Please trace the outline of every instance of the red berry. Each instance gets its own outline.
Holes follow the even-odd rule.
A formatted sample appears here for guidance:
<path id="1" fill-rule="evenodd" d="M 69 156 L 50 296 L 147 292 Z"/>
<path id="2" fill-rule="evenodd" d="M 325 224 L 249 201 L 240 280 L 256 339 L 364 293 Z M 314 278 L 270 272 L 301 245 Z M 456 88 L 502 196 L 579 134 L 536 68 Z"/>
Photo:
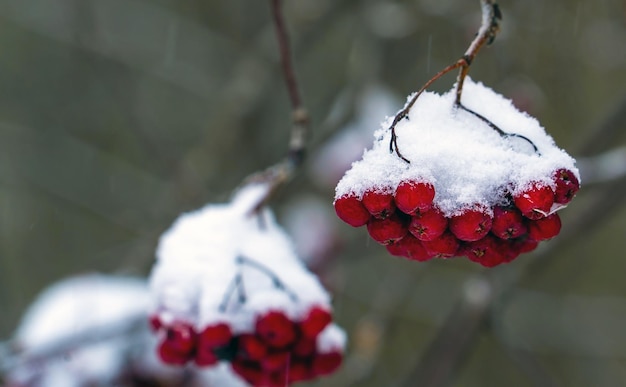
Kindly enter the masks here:
<path id="1" fill-rule="evenodd" d="M 469 259 L 486 267 L 493 267 L 504 262 L 506 257 L 503 252 L 503 246 L 505 242 L 497 239 L 492 236 L 488 235 L 480 240 L 467 243 L 464 247 L 463 250 Z"/>
<path id="2" fill-rule="evenodd" d="M 346 223 L 354 227 L 359 227 L 365 225 L 371 216 L 367 209 L 363 205 L 361 201 L 355 196 L 345 195 L 335 200 L 334 206 L 337 216 Z"/>
<path id="3" fill-rule="evenodd" d="M 435 195 L 435 190 L 432 184 L 425 182 L 404 181 L 399 184 L 394 195 L 395 203 L 398 209 L 407 214 L 411 215 L 419 211 L 420 212 L 430 209 Z"/>
<path id="4" fill-rule="evenodd" d="M 165 363 L 179 365 L 184 364 L 192 357 L 196 344 L 196 335 L 191 325 L 183 322 L 176 322 L 173 324 L 165 328 L 165 334 L 158 348 L 158 354 Z"/>
<path id="5" fill-rule="evenodd" d="M 512 239 L 517 238 L 527 233 L 527 229 L 522 215 L 516 208 L 507 208 L 496 206 L 494 209 L 494 216 L 491 231 L 493 234 L 502 239 Z"/>
<path id="6" fill-rule="evenodd" d="M 451 217 L 449 223 L 450 231 L 459 239 L 463 241 L 477 241 L 484 237 L 490 230 L 492 226 L 492 217 L 481 210 L 476 209 L 465 210 L 463 213 Z"/>
<path id="7" fill-rule="evenodd" d="M 270 311 L 265 314 L 258 317 L 255 324 L 255 328 L 257 333 L 263 342 L 272 347 L 277 348 L 283 348 L 288 346 L 294 342 L 296 337 L 295 324 L 281 311 Z"/>
<path id="8" fill-rule="evenodd" d="M 172 365 L 184 365 L 191 359 L 191 354 L 187 352 L 181 352 L 176 349 L 171 343 L 167 341 L 163 341 L 158 345 L 157 349 L 157 353 L 162 362 Z"/>
<path id="9" fill-rule="evenodd" d="M 299 357 L 307 357 L 311 355 L 315 352 L 316 348 L 316 340 L 302 336 L 294 345 L 292 349 L 293 354 Z"/>
<path id="10" fill-rule="evenodd" d="M 158 314 L 153 314 L 149 316 L 149 318 L 148 323 L 151 330 L 154 332 L 158 331 L 164 325 L 160 319 Z"/>
<path id="11" fill-rule="evenodd" d="M 222 347 L 228 345 L 233 336 L 231 329 L 229 325 L 225 323 L 217 323 L 219 324 L 211 325 L 207 326 L 199 335 L 199 345 L 213 348 L 217 348 Z"/>
<path id="12" fill-rule="evenodd" d="M 317 354 L 313 359 L 312 365 L 313 373 L 316 375 L 327 375 L 332 373 L 341 366 L 342 358 L 342 353 L 333 351 L 335 352 L 323 353 Z"/>
<path id="13" fill-rule="evenodd" d="M 266 355 L 267 351 L 267 347 L 256 335 L 250 334 L 244 334 L 239 337 L 239 347 L 242 352 L 242 356 L 247 359 L 258 361 L 262 359 Z"/>
<path id="14" fill-rule="evenodd" d="M 367 190 L 364 194 L 362 199 L 362 203 L 372 216 L 380 219 L 384 219 L 392 215 L 395 210 L 395 206 L 393 196 L 391 193 L 387 193 L 371 190 Z"/>
<path id="15" fill-rule="evenodd" d="M 526 190 L 514 196 L 514 201 L 515 205 L 521 212 L 524 216 L 530 219 L 538 219 L 543 217 L 550 212 L 550 210 L 554 202 L 554 194 L 551 187 L 534 183 Z"/>
<path id="16" fill-rule="evenodd" d="M 230 342 L 232 338 L 232 333 L 229 325 L 220 322 L 219 324 L 207 326 L 198 336 L 198 342 L 195 359 L 196 365 L 205 366 L 216 364 L 220 359 L 214 351 L 214 350 L 226 347 Z"/>
<path id="17" fill-rule="evenodd" d="M 448 221 L 443 214 L 438 209 L 434 208 L 433 209 L 423 212 L 416 213 L 411 219 L 409 226 L 409 232 L 418 239 L 422 241 L 430 241 L 440 236 L 446 229 L 448 225 Z"/>
<path id="18" fill-rule="evenodd" d="M 450 232 L 446 231 L 440 236 L 436 238 L 431 241 L 423 241 L 422 244 L 428 254 L 433 257 L 442 258 L 449 258 L 455 256 L 459 248 L 460 244 L 458 239 Z"/>
<path id="19" fill-rule="evenodd" d="M 309 310 L 307 315 L 303 321 L 299 324 L 301 333 L 305 336 L 310 338 L 314 338 L 331 322 L 332 318 L 331 313 L 325 308 L 318 306 L 314 306 Z"/>
<path id="20" fill-rule="evenodd" d="M 571 170 L 565 169 L 560 169 L 555 172 L 553 177 L 556 185 L 554 202 L 561 204 L 565 204 L 569 203 L 579 190 L 580 186 L 578 179 Z"/>
<path id="21" fill-rule="evenodd" d="M 540 241 L 550 239 L 557 235 L 560 231 L 561 227 L 561 222 L 560 218 L 556 212 L 544 218 L 528 222 L 528 234 L 529 238 L 536 241 Z"/>
<path id="22" fill-rule="evenodd" d="M 259 363 L 243 360 L 244 359 L 235 358 L 231 363 L 231 367 L 234 373 L 238 374 L 242 378 L 252 385 L 257 386 L 261 384 L 266 378 L 261 368 Z"/>
<path id="23" fill-rule="evenodd" d="M 408 233 L 407 222 L 395 214 L 385 219 L 378 219 L 374 218 L 369 221 L 367 225 L 367 229 L 370 236 L 376 241 L 385 245 L 393 243 L 398 241 L 404 237 Z"/>
<path id="24" fill-rule="evenodd" d="M 266 355 L 261 361 L 261 366 L 263 370 L 271 372 L 274 371 L 286 370 L 288 366 L 291 356 L 290 352 L 284 351 L 280 351 L 278 352 L 273 352 Z"/>
<path id="25" fill-rule="evenodd" d="M 389 253 L 395 256 L 399 256 L 408 258 L 413 260 L 420 261 L 425 261 L 433 257 L 428 254 L 426 250 L 423 246 L 421 241 L 416 238 L 412 234 L 408 234 L 399 241 L 392 244 L 386 246 Z"/>
<path id="26" fill-rule="evenodd" d="M 296 382 L 308 380 L 312 378 L 311 369 L 307 363 L 298 361 L 293 361 L 290 365 L 288 372 L 288 378 L 289 382 Z"/>
<path id="27" fill-rule="evenodd" d="M 519 246 L 518 247 L 520 254 L 530 252 L 534 250 L 538 247 L 538 241 L 533 240 L 533 239 L 528 238 L 522 242 L 519 242 Z"/>

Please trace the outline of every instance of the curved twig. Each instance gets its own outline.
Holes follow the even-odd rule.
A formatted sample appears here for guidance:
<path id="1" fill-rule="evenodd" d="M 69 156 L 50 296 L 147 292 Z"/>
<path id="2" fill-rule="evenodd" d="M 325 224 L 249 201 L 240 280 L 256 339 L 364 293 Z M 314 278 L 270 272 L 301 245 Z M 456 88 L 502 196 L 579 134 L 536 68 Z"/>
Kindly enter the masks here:
<path id="1" fill-rule="evenodd" d="M 482 12 L 482 22 L 476 36 L 469 46 L 464 55 L 454 63 L 448 66 L 436 74 L 419 89 L 405 106 L 404 108 L 397 113 L 389 128 L 391 131 L 390 152 L 395 151 L 398 156 L 407 163 L 411 162 L 401 154 L 397 142 L 397 136 L 395 130 L 397 123 L 408 116 L 410 110 L 415 103 L 417 99 L 428 87 L 442 76 L 455 69 L 460 68 L 460 71 L 457 80 L 455 104 L 460 104 L 463 84 L 469 70 L 469 67 L 480 50 L 485 44 L 491 44 L 494 40 L 499 30 L 499 23 L 502 17 L 499 7 L 494 0 L 481 0 Z"/>
<path id="2" fill-rule="evenodd" d="M 528 142 L 532 146 L 535 153 L 541 155 L 536 145 L 530 139 L 525 136 L 515 133 L 509 133 L 504 131 L 488 119 L 480 114 L 466 107 L 459 102 L 454 105 L 458 107 L 469 113 L 470 113 L 484 122 L 491 128 L 497 132 L 500 136 L 504 138 L 508 138 L 513 137 L 522 139 Z"/>

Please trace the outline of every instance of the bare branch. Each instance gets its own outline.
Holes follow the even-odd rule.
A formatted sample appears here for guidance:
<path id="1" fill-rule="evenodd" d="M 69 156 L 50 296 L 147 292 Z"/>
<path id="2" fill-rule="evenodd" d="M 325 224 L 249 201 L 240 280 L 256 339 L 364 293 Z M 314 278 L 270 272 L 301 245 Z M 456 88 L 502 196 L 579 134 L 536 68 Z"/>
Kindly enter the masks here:
<path id="1" fill-rule="evenodd" d="M 309 123 L 309 115 L 303 105 L 293 65 L 288 33 L 284 21 L 282 13 L 281 0 L 270 0 L 271 10 L 279 48 L 282 70 L 292 107 L 292 126 L 286 159 L 262 172 L 252 176 L 251 180 L 262 181 L 269 183 L 269 189 L 266 196 L 252 209 L 251 213 L 257 213 L 267 202 L 281 185 L 290 179 L 295 170 L 303 163 L 305 154 L 306 140 Z"/>

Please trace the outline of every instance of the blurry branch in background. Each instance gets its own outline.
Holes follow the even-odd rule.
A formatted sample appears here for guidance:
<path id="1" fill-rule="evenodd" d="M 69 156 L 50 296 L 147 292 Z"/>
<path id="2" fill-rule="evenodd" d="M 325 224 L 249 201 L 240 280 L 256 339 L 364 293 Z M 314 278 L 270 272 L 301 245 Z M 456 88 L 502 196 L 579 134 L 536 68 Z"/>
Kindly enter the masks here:
<path id="1" fill-rule="evenodd" d="M 622 146 L 597 155 L 577 159 L 577 165 L 580 170 L 582 180 L 585 185 L 592 184 L 597 184 L 614 181 L 623 177 L 626 175 L 626 146 Z"/>
<path id="2" fill-rule="evenodd" d="M 533 254 L 515 264 L 485 271 L 477 279 L 485 288 L 485 293 L 490 295 L 485 304 L 472 302 L 472 298 L 467 295 L 468 288 L 440 328 L 430 345 L 423 353 L 420 360 L 405 380 L 403 386 L 442 386 L 449 385 L 471 350 L 472 345 L 483 330 L 492 328 L 499 318 L 499 313 L 510 298 L 516 291 L 516 287 L 523 278 L 538 275 L 555 261 L 550 258 L 554 252 L 576 243 L 584 235 L 614 214 L 626 199 L 626 174 L 622 174 L 614 183 L 598 187 L 586 208 L 579 211 L 570 219 L 557 238 L 548 243 Z M 588 149 L 597 149 L 593 143 L 605 141 L 598 133 L 614 133 L 616 128 L 626 128 L 626 113 L 618 111 L 607 119 L 593 131 L 594 135 L 584 147 Z M 540 386 L 554 386 L 554 381 L 546 374 L 539 374 L 538 361 L 530 352 L 517 353 L 518 358 L 516 363 L 523 372 L 532 373 L 529 377 L 533 380 L 539 379 L 543 381 Z M 622 154 L 622 149 L 612 151 Z"/>
<path id="3" fill-rule="evenodd" d="M 44 364 L 50 360 L 69 355 L 73 351 L 94 344 L 103 343 L 116 338 L 127 337 L 125 343 L 130 347 L 139 339 L 137 334 L 147 330 L 147 316 L 142 313 L 115 324 L 109 324 L 105 326 L 84 331 L 67 336 L 61 336 L 55 341 L 45 346 L 39 346 L 31 350 L 21 348 L 19 343 L 15 343 L 11 341 L 0 343 L 0 381 L 7 372 L 20 368 Z"/>
<path id="4" fill-rule="evenodd" d="M 268 194 L 254 207 L 252 213 L 256 212 L 267 203 L 279 186 L 291 178 L 294 172 L 302 163 L 304 159 L 306 136 L 308 131 L 309 119 L 308 113 L 303 104 L 293 65 L 288 32 L 283 17 L 281 0 L 270 0 L 273 21 L 275 29 L 280 56 L 281 65 L 292 107 L 292 125 L 287 157 L 283 161 L 248 179 L 249 182 L 263 182 L 269 185 Z"/>
<path id="5" fill-rule="evenodd" d="M 404 307 L 412 294 L 410 290 L 418 279 L 418 275 L 403 269 L 392 267 L 380 282 L 369 306 L 369 312 L 360 318 L 357 325 L 352 334 L 352 351 L 345 363 L 346 372 L 344 374 L 341 385 L 357 385 L 366 381 L 374 372 L 376 366 L 381 360 L 383 346 L 388 342 L 388 337 L 393 333 L 394 325 L 399 317 L 399 311 Z M 419 276 L 427 272 L 428 264 L 419 268 Z"/>
<path id="6" fill-rule="evenodd" d="M 482 18 L 482 23 L 475 37 L 462 57 L 436 74 L 419 89 L 411 98 L 404 108 L 397 113 L 389 128 L 391 131 L 391 140 L 389 146 L 391 152 L 395 151 L 398 156 L 407 163 L 411 162 L 401 154 L 398 148 L 397 139 L 395 128 L 400 121 L 408 117 L 410 111 L 420 95 L 433 83 L 444 75 L 460 67 L 460 71 L 457 78 L 455 106 L 461 106 L 461 96 L 464 81 L 469 71 L 469 67 L 480 50 L 485 44 L 490 44 L 494 41 L 499 29 L 499 23 L 502 17 L 497 3 L 493 0 L 481 0 Z"/>
<path id="7" fill-rule="evenodd" d="M 602 152 L 608 148 L 614 146 L 616 138 L 624 133 L 626 126 L 626 94 L 624 94 L 609 113 L 605 117 L 601 125 L 598 125 L 596 129 L 591 131 L 587 138 L 583 138 L 579 146 L 580 149 L 578 154 L 584 156 L 588 156 Z M 583 184 L 586 182 L 583 179 Z"/>

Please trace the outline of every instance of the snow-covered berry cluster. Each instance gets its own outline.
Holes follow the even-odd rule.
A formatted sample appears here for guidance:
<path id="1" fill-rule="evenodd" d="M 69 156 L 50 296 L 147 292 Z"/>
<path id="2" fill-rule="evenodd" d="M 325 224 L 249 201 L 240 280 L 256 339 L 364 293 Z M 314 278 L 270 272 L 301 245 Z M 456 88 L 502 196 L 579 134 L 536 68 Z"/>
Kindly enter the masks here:
<path id="1" fill-rule="evenodd" d="M 297 258 L 289 240 L 267 210 L 251 215 L 251 209 L 268 188 L 263 185 L 252 185 L 240 190 L 231 203 L 208 206 L 195 212 L 181 216 L 161 238 L 157 252 L 157 261 L 151 276 L 151 287 L 156 298 L 155 310 L 150 322 L 159 338 L 158 353 L 163 362 L 174 365 L 194 364 L 199 367 L 210 367 L 226 361 L 239 377 L 254 386 L 284 386 L 334 372 L 341 365 L 345 344 L 345 334 L 332 320 L 330 298 L 315 276 L 308 271 Z"/>
<path id="2" fill-rule="evenodd" d="M 405 119 L 400 121 L 395 128 L 397 148 L 390 152 L 392 141 L 389 119 L 377 133 L 373 149 L 365 152 L 362 159 L 354 164 L 337 185 L 334 206 L 338 217 L 353 227 L 366 226 L 371 238 L 384 245 L 391 254 L 419 261 L 463 256 L 488 267 L 511 261 L 521 254 L 535 249 L 539 242 L 556 236 L 562 227 L 557 211 L 567 205 L 579 189 L 579 174 L 572 158 L 559 148 L 535 119 L 515 109 L 512 103 L 481 84 L 475 83 L 468 78 L 465 83 L 463 105 L 454 105 L 455 90 L 441 96 L 429 92 L 422 94 Z M 401 150 L 403 159 L 396 153 Z"/>

